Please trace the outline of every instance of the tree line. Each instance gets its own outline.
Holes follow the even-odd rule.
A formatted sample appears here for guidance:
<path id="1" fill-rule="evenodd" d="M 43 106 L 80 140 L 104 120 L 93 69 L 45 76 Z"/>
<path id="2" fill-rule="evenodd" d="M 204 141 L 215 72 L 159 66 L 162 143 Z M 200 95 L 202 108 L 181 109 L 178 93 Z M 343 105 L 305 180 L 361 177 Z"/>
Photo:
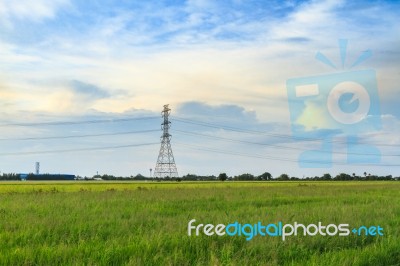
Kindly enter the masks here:
<path id="1" fill-rule="evenodd" d="M 120 180 L 143 181 L 220 181 L 300 181 L 298 180 L 305 181 L 371 181 L 375 180 L 386 181 L 400 181 L 400 176 L 394 178 L 392 175 L 382 176 L 370 174 L 365 171 L 362 175 L 358 175 L 355 173 L 349 174 L 345 173 L 341 173 L 335 176 L 328 173 L 326 173 L 321 176 L 309 176 L 301 178 L 284 174 L 274 177 L 268 171 L 260 175 L 254 175 L 247 173 L 234 176 L 229 176 L 225 173 L 222 173 L 217 176 L 215 175 L 204 175 L 188 174 L 178 178 L 173 178 L 167 177 L 163 178 L 147 177 L 140 174 L 128 176 L 129 177 L 109 175 L 108 174 L 100 175 L 95 175 L 91 177 L 83 177 L 77 176 L 77 180 Z M 0 176 L 0 180 L 5 181 L 20 180 L 20 175 L 15 173 L 4 173 Z"/>
<path id="2" fill-rule="evenodd" d="M 268 171 L 262 174 L 257 176 L 248 173 L 235 176 L 231 177 L 227 176 L 226 173 L 222 173 L 214 180 L 227 181 L 300 181 L 298 180 L 305 181 L 370 181 L 374 180 L 389 181 L 400 181 L 400 177 L 393 177 L 392 175 L 382 176 L 368 174 L 364 171 L 364 175 L 351 174 L 341 173 L 335 176 L 328 173 L 323 174 L 322 176 L 318 176 L 306 177 L 301 178 L 293 176 L 291 177 L 287 174 L 282 174 L 274 178 Z"/>
<path id="3" fill-rule="evenodd" d="M 133 176 L 126 177 L 109 175 L 96 175 L 92 177 L 86 177 L 80 179 L 93 180 L 91 179 L 114 180 L 121 180 L 144 181 L 218 181 L 294 181 L 298 180 L 305 181 L 366 181 L 375 180 L 400 181 L 400 177 L 394 177 L 391 175 L 384 176 L 372 175 L 365 172 L 361 175 L 341 173 L 335 176 L 328 173 L 326 173 L 321 176 L 304 177 L 302 178 L 291 176 L 287 174 L 282 174 L 274 178 L 268 171 L 260 175 L 254 175 L 247 173 L 234 176 L 228 176 L 225 172 L 218 175 L 205 175 L 187 174 L 178 178 L 172 177 L 159 178 L 153 177 L 147 177 L 140 174 Z"/>

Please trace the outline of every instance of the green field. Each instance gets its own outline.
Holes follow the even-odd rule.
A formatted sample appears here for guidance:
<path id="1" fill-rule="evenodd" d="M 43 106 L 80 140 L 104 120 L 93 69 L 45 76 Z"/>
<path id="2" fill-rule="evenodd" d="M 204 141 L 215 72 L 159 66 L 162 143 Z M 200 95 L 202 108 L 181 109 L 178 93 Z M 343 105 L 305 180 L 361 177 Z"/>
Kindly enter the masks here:
<path id="1" fill-rule="evenodd" d="M 80 182 L 0 182 L 0 265 L 400 265 L 400 182 L 200 182 L 163 183 L 141 182 Z M 243 223 L 274 223 L 280 221 L 287 223 L 297 222 L 306 224 L 322 222 L 326 224 L 348 223 L 352 226 L 379 225 L 384 228 L 384 236 L 296 236 L 288 237 L 284 242 L 280 237 L 258 236 L 247 242 L 244 236 L 187 236 L 187 226 L 190 219 L 196 219 L 198 223 L 228 224 L 237 221 Z"/>

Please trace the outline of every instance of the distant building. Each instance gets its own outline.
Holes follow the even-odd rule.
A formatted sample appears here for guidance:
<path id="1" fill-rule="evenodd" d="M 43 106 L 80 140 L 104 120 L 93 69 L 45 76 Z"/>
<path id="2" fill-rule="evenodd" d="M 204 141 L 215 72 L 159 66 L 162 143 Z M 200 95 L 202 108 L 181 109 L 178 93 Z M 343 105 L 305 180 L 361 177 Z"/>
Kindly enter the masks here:
<path id="1" fill-rule="evenodd" d="M 20 179 L 24 181 L 27 180 L 35 180 L 39 181 L 41 180 L 45 181 L 60 180 L 75 180 L 76 178 L 76 176 L 75 175 L 67 174 L 19 174 Z"/>

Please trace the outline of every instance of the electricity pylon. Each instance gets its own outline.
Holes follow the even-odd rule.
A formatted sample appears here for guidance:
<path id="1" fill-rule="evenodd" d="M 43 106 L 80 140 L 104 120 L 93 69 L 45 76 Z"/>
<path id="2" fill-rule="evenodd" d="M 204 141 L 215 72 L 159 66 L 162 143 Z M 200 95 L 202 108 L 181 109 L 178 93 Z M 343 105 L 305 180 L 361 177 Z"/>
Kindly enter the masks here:
<path id="1" fill-rule="evenodd" d="M 168 120 L 170 113 L 171 109 L 167 106 L 170 106 L 168 104 L 163 106 L 165 107 L 161 113 L 162 114 L 163 122 L 161 126 L 163 133 L 161 137 L 161 145 L 156 165 L 154 172 L 154 177 L 159 178 L 164 178 L 166 177 L 175 178 L 179 177 L 178 174 L 173 154 L 170 141 L 172 136 L 169 134 L 169 130 L 171 122 Z"/>

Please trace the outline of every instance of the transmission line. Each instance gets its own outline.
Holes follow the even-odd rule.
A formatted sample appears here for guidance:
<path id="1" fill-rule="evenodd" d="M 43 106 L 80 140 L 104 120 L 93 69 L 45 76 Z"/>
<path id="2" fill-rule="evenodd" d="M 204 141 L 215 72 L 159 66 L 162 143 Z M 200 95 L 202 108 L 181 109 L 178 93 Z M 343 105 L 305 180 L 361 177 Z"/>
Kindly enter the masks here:
<path id="1" fill-rule="evenodd" d="M 230 142 L 247 144 L 264 146 L 268 146 L 276 148 L 283 149 L 295 150 L 304 151 L 304 149 L 295 147 L 291 147 L 273 144 L 256 142 L 242 140 L 238 140 L 224 137 L 214 136 L 198 133 L 190 132 L 182 130 L 173 129 L 173 131 L 183 134 L 187 135 L 191 135 L 198 136 L 225 141 Z M 359 153 L 343 152 L 325 151 L 321 150 L 320 152 L 326 153 L 341 154 L 348 155 L 346 154 L 359 155 L 375 155 L 377 154 L 369 153 Z M 383 156 L 387 156 L 396 157 L 400 156 L 400 154 L 394 154 L 392 155 L 381 155 Z"/>
<path id="2" fill-rule="evenodd" d="M 92 137 L 109 136 L 123 135 L 136 134 L 142 133 L 157 132 L 160 130 L 156 129 L 152 129 L 150 130 L 134 131 L 120 132 L 110 133 L 90 134 L 75 135 L 59 136 L 55 136 L 35 137 L 15 138 L 4 138 L 0 139 L 0 141 L 11 141 L 9 140 L 15 141 L 38 140 L 59 139 L 80 138 Z"/>
<path id="3" fill-rule="evenodd" d="M 239 156 L 252 158 L 265 159 L 279 161 L 293 162 L 298 163 L 298 160 L 279 157 L 261 155 L 259 154 L 251 154 L 240 152 L 230 151 L 212 148 L 208 148 L 203 146 L 199 146 L 175 141 L 176 144 L 187 147 L 193 150 L 203 151 L 210 152 L 219 153 L 223 154 Z M 323 164 L 327 164 L 332 165 L 330 164 L 344 165 L 348 166 L 348 163 L 336 162 L 312 161 L 306 160 L 301 161 L 305 163 Z M 369 166 L 390 167 L 400 167 L 400 164 L 369 164 Z M 364 164 L 359 164 L 362 165 Z"/>
<path id="4" fill-rule="evenodd" d="M 128 121 L 145 120 L 155 119 L 159 117 L 155 116 L 149 116 L 147 117 L 126 118 L 110 119 L 91 120 L 77 121 L 63 121 L 47 122 L 25 123 L 18 123 L 0 124 L 0 127 L 4 127 L 19 126 L 25 127 L 46 126 L 54 126 L 67 125 L 88 124 L 107 123 L 124 122 Z"/>
<path id="5" fill-rule="evenodd" d="M 324 138 L 313 138 L 294 136 L 282 134 L 278 134 L 259 131 L 254 130 L 244 129 L 229 126 L 219 125 L 213 124 L 208 122 L 196 121 L 180 118 L 173 118 L 172 120 L 183 123 L 197 125 L 212 128 L 218 129 L 222 129 L 235 132 L 244 133 L 263 135 L 274 137 L 282 138 L 291 140 L 308 141 L 323 141 L 328 143 L 349 144 L 364 144 L 361 142 L 353 142 L 333 140 L 327 140 Z M 381 143 L 363 143 L 376 146 L 385 146 L 389 147 L 400 146 L 400 145 L 396 145 Z"/>
<path id="6" fill-rule="evenodd" d="M 88 148 L 70 149 L 50 150 L 36 151 L 22 152 L 18 152 L 0 153 L 0 156 L 14 156 L 25 155 L 42 154 L 63 153 L 76 152 L 91 151 L 104 150 L 108 150 L 126 148 L 144 146 L 157 145 L 160 143 L 142 143 L 140 144 L 134 144 L 122 145 L 112 146 L 96 147 Z"/>

